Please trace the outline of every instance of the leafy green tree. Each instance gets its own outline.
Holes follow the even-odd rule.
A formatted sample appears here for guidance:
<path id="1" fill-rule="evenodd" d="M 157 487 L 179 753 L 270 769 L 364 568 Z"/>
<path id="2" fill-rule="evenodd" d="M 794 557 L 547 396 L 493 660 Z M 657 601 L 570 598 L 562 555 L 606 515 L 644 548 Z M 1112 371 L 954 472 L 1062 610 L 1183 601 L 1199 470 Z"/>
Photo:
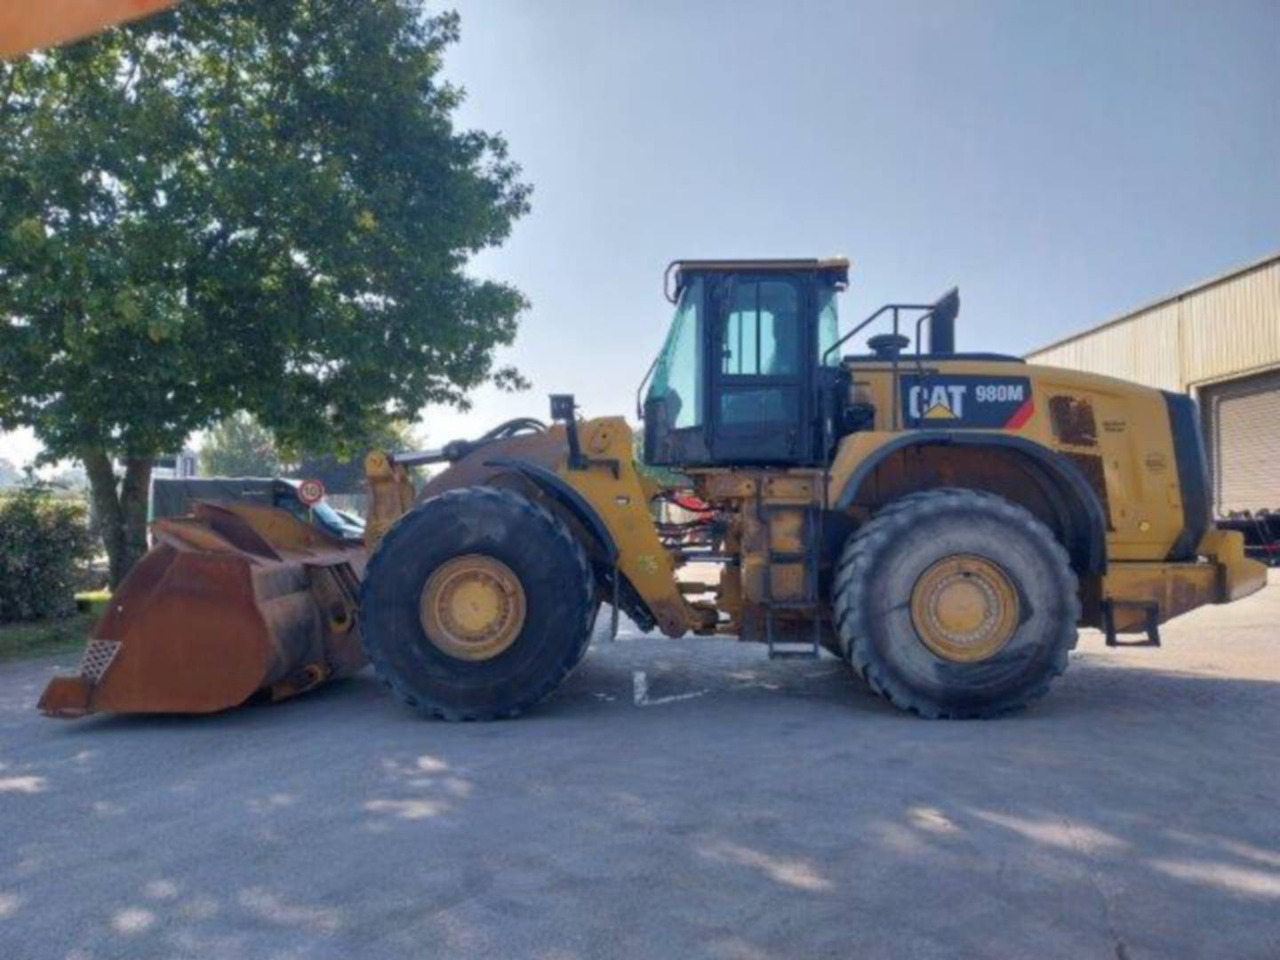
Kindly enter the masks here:
<path id="1" fill-rule="evenodd" d="M 248 414 L 238 413 L 219 422 L 209 431 L 201 448 L 199 460 L 200 471 L 203 476 L 246 477 L 274 477 L 281 473 L 281 464 L 272 435 Z"/>
<path id="2" fill-rule="evenodd" d="M 49 485 L 29 479 L 24 485 L 0 498 L 0 623 L 42 619 L 66 614 L 74 610 L 74 590 L 80 574 L 92 553 L 85 506 L 82 502 L 55 497 Z"/>
<path id="3" fill-rule="evenodd" d="M 336 493 L 357 493 L 364 488 L 364 453 L 373 449 L 396 451 L 414 448 L 419 444 L 410 427 L 401 421 L 389 422 L 353 442 L 353 452 L 341 455 L 328 450 L 301 453 L 288 462 L 283 459 L 272 434 L 248 414 L 240 413 L 221 421 L 208 431 L 200 451 L 200 471 L 203 476 L 260 477 L 287 476 L 302 479 L 320 479 L 328 492 Z"/>
<path id="4" fill-rule="evenodd" d="M 357 453 L 339 454 L 331 452 L 317 452 L 305 453 L 287 468 L 287 475 L 300 479 L 319 479 L 328 493 L 351 494 L 364 491 L 364 453 L 375 449 L 393 452 L 416 449 L 423 446 L 408 424 L 398 420 L 378 428 L 365 437 Z"/>
<path id="5" fill-rule="evenodd" d="M 189 434 L 244 409 L 291 449 L 329 449 L 355 455 L 358 442 L 390 419 L 411 420 L 427 402 L 465 404 L 467 391 L 486 381 L 519 386 L 519 373 L 493 367 L 494 348 L 512 342 L 525 299 L 511 286 L 469 277 L 464 268 L 472 253 L 503 242 L 528 203 L 528 192 L 499 135 L 456 129 L 452 118 L 463 92 L 440 77 L 444 53 L 460 34 L 456 14 L 426 15 L 412 0 L 202 0 L 91 40 L 0 66 L 0 428 L 33 427 L 50 460 L 75 457 L 86 465 L 115 583 L 143 550 L 150 471 L 156 453 L 180 448 Z"/>

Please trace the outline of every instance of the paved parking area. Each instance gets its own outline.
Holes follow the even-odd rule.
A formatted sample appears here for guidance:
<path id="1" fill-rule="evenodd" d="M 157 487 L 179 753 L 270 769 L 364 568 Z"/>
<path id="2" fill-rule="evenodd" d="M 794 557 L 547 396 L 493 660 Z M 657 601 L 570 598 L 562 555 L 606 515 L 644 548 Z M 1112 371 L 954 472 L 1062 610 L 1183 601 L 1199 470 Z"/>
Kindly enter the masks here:
<path id="1" fill-rule="evenodd" d="M 757 648 L 728 641 L 629 639 L 598 647 L 555 698 L 525 720 L 457 726 L 416 719 L 367 675 L 291 703 L 208 718 L 97 718 L 75 724 L 41 719 L 31 708 L 53 662 L 0 666 L 0 958 L 18 958 L 609 957 L 796 958 L 800 957 L 1269 958 L 1280 956 L 1280 594 L 1276 585 L 1236 606 L 1198 611 L 1167 628 L 1164 650 L 1106 651 L 1097 634 L 1086 634 L 1068 674 L 1034 710 L 995 722 L 931 723 L 901 715 L 877 700 L 836 662 L 768 662 Z"/>

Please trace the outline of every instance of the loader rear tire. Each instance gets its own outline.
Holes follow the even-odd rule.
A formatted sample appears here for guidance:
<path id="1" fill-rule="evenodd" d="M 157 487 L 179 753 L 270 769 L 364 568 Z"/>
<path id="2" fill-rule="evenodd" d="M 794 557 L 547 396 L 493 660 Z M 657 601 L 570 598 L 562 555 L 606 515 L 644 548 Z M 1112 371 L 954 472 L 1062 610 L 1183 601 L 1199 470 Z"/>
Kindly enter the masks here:
<path id="1" fill-rule="evenodd" d="M 580 544 L 562 521 L 538 504 L 510 490 L 488 487 L 454 489 L 417 505 L 386 533 L 368 563 L 360 595 L 359 621 L 367 653 L 378 675 L 407 703 L 425 713 L 449 720 L 489 720 L 516 716 L 551 693 L 584 656 L 598 606 L 592 569 Z M 457 593 L 470 589 L 484 601 L 489 593 L 497 597 L 500 621 L 489 633 L 477 628 L 475 644 L 467 645 L 466 623 L 449 633 L 431 605 L 440 602 L 440 582 L 451 577 L 464 583 Z M 480 586 L 466 587 L 467 577 Z"/>
<path id="2" fill-rule="evenodd" d="M 1016 710 L 1047 691 L 1052 680 L 1066 669 L 1069 652 L 1076 644 L 1079 610 L 1076 580 L 1066 552 L 1049 529 L 1025 509 L 991 493 L 947 488 L 909 495 L 889 504 L 849 537 L 843 549 L 832 587 L 840 652 L 871 688 L 900 708 L 930 718 L 981 718 Z"/>

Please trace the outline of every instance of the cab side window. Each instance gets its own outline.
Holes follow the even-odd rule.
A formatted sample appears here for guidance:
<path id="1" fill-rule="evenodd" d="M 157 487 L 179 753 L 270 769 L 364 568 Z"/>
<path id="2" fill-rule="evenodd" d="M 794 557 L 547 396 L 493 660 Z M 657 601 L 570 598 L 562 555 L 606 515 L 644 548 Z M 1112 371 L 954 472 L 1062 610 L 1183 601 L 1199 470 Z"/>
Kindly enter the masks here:
<path id="1" fill-rule="evenodd" d="M 739 282 L 733 290 L 725 323 L 722 345 L 721 374 L 727 376 L 795 376 L 800 370 L 800 344 L 799 299 L 797 289 L 791 282 L 774 280 Z"/>

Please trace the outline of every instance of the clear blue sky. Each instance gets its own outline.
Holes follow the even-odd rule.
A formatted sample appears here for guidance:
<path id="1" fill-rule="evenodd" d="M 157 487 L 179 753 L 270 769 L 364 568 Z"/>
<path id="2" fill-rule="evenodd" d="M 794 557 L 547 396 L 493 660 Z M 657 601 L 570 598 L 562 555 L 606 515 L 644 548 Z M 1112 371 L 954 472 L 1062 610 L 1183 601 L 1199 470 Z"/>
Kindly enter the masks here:
<path id="1" fill-rule="evenodd" d="M 432 444 L 478 432 L 511 415 L 545 415 L 547 392 L 574 391 L 588 415 L 630 411 L 634 389 L 663 338 L 670 311 L 659 290 L 663 266 L 676 257 L 848 254 L 855 268 L 841 308 L 847 322 L 892 299 L 928 299 L 957 283 L 962 291 L 959 346 L 1020 353 L 1280 247 L 1280 2 L 1200 2 L 711 2 L 569 0 L 462 0 L 462 41 L 449 52 L 445 73 L 470 92 L 461 123 L 503 132 L 534 188 L 533 209 L 504 248 L 479 257 L 475 271 L 512 281 L 533 300 L 516 345 L 503 356 L 532 378 L 534 391 L 517 397 L 480 390 L 472 415 L 429 410 L 423 428 Z"/>

